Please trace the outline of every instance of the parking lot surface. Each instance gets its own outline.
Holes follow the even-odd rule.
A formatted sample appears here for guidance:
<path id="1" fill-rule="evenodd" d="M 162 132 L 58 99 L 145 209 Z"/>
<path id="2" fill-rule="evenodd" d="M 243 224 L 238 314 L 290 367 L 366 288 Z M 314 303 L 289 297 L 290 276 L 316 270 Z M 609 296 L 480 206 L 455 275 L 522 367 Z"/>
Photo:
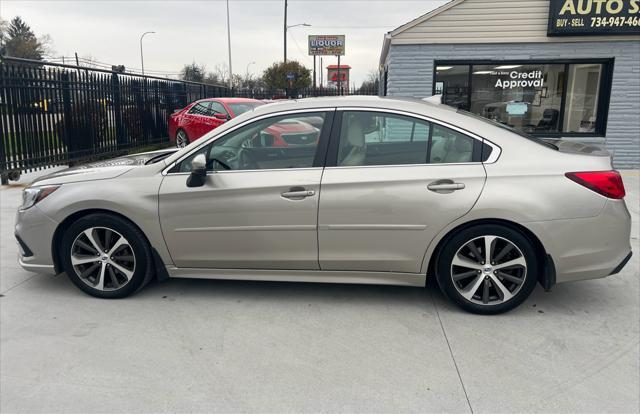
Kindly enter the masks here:
<path id="1" fill-rule="evenodd" d="M 18 267 L 13 227 L 21 186 L 4 186 L 0 191 L 0 295 L 0 412 L 47 412 L 409 412 L 502 413 L 515 412 L 637 412 L 640 406 L 640 312 L 638 220 L 639 171 L 624 171 L 623 176 L 628 193 L 627 204 L 633 216 L 632 245 L 635 255 L 620 274 L 604 279 L 557 285 L 549 294 L 538 288 L 522 306 L 507 314 L 487 317 L 467 314 L 447 303 L 431 280 L 426 289 L 379 286 L 191 280 L 175 279 L 152 284 L 133 297 L 122 300 L 100 300 L 87 296 L 72 285 L 65 275 L 49 276 L 31 274 Z"/>

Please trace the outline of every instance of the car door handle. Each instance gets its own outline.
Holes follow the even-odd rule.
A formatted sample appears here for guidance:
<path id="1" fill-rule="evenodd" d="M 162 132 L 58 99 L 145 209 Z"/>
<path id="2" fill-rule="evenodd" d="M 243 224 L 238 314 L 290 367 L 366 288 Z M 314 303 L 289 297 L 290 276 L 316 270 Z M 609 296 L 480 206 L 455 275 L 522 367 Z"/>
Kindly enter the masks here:
<path id="1" fill-rule="evenodd" d="M 292 199 L 301 199 L 315 195 L 315 191 L 313 190 L 299 189 L 291 189 L 291 191 L 289 191 L 281 193 L 281 196 L 285 198 Z"/>
<path id="2" fill-rule="evenodd" d="M 465 184 L 461 183 L 449 182 L 435 182 L 428 185 L 427 188 L 432 191 L 437 192 L 450 192 L 463 189 L 465 188 Z"/>

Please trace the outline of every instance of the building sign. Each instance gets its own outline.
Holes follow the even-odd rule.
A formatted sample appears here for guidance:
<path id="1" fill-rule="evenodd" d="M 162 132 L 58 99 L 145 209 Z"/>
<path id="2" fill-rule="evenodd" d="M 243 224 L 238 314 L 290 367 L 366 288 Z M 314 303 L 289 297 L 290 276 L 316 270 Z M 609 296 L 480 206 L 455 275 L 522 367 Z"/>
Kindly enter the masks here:
<path id="1" fill-rule="evenodd" d="M 345 35 L 310 35 L 308 38 L 308 45 L 309 55 L 345 55 Z"/>
<path id="2" fill-rule="evenodd" d="M 543 74 L 541 70 L 536 70 L 525 72 L 514 71 L 505 72 L 504 71 L 492 73 L 492 75 L 500 76 L 493 87 L 503 89 L 543 87 Z"/>
<path id="3" fill-rule="evenodd" d="M 640 34 L 640 0 L 550 0 L 548 31 L 548 36 L 600 35 L 635 35 Z"/>

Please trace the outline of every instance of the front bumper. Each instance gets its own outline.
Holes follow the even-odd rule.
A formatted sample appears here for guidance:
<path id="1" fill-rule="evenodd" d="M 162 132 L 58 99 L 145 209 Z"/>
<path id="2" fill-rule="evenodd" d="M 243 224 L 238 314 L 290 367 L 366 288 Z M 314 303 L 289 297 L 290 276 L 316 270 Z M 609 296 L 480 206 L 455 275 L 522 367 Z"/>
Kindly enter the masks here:
<path id="1" fill-rule="evenodd" d="M 54 263 L 52 255 L 52 243 L 53 235 L 58 225 L 59 224 L 43 213 L 37 205 L 28 209 L 17 212 L 16 218 L 15 233 L 19 249 L 18 260 L 21 267 L 30 272 L 50 274 L 55 274 Z"/>

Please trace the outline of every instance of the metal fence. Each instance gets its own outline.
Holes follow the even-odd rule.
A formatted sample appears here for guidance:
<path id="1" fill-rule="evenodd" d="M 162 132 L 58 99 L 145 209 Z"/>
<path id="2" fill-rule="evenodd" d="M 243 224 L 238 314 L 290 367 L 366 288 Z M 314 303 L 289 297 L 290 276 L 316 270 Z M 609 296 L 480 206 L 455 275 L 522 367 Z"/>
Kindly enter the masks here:
<path id="1" fill-rule="evenodd" d="M 198 99 L 233 95 L 227 87 L 116 72 L 13 58 L 0 58 L 0 173 L 3 184 L 20 173 L 63 164 L 72 164 L 97 158 L 104 158 L 168 143 L 167 123 L 170 113 Z M 299 90 L 275 91 L 261 89 L 233 91 L 234 96 L 262 99 L 296 98 L 339 95 L 338 89 L 322 88 L 308 88 Z M 377 95 L 377 90 L 353 89 L 341 93 Z"/>
<path id="2" fill-rule="evenodd" d="M 229 91 L 226 87 L 127 74 L 65 65 L 51 64 L 12 58 L 3 58 L 0 62 L 0 171 L 4 183 L 11 172 L 30 171 L 54 165 L 66 164 L 114 155 L 168 142 L 167 125 L 169 115 L 176 109 L 184 107 L 191 101 L 207 97 L 229 96 Z"/>
<path id="3" fill-rule="evenodd" d="M 356 87 L 346 88 L 340 91 L 334 87 L 310 87 L 298 89 L 282 90 L 275 90 L 258 88 L 256 89 L 234 89 L 233 96 L 267 100 L 278 99 L 296 99 L 314 97 L 336 96 L 345 95 L 379 95 L 378 87 Z"/>

